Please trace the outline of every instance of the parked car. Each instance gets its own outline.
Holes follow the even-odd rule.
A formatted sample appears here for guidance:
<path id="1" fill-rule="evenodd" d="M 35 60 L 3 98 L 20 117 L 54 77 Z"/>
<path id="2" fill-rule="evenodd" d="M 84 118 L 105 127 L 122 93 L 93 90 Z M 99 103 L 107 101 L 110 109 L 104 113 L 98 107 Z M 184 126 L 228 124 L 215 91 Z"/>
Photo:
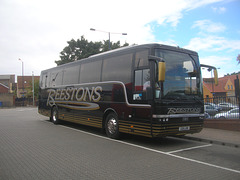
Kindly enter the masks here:
<path id="1" fill-rule="evenodd" d="M 226 102 L 222 103 L 219 103 L 217 106 L 221 107 L 223 111 L 228 111 L 232 109 L 237 108 L 237 106 L 230 103 L 224 103 Z"/>
<path id="2" fill-rule="evenodd" d="M 203 104 L 208 105 L 210 105 L 215 107 L 218 111 L 222 111 L 222 107 L 219 106 L 213 103 L 206 102 Z"/>
<path id="3" fill-rule="evenodd" d="M 236 109 L 231 109 L 230 111 L 216 114 L 214 117 L 214 118 L 227 119 L 239 119 L 239 108 L 234 108 Z"/>
<path id="4" fill-rule="evenodd" d="M 211 118 L 211 116 L 206 112 L 204 112 L 205 119 Z"/>
<path id="5" fill-rule="evenodd" d="M 208 105 L 204 105 L 204 112 L 210 115 L 211 116 L 213 116 L 218 113 L 218 111 L 214 106 Z"/>

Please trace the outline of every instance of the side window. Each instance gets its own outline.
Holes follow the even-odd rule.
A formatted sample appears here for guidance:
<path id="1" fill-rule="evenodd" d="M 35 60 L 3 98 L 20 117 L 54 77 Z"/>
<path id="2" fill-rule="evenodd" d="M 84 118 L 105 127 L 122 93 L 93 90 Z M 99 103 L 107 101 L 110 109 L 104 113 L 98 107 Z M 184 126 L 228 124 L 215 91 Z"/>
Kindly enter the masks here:
<path id="1" fill-rule="evenodd" d="M 72 66 L 74 67 L 69 67 L 64 69 L 63 82 L 64 85 L 73 84 L 77 84 L 79 79 L 79 66 Z"/>
<path id="2" fill-rule="evenodd" d="M 48 86 L 48 75 L 49 74 L 45 73 L 41 75 L 41 85 L 40 83 L 41 88 L 47 88 Z"/>
<path id="3" fill-rule="evenodd" d="M 115 57 L 104 59 L 103 64 L 103 70 L 102 77 L 102 81 L 120 81 L 126 84 L 127 83 L 131 82 L 131 77 L 132 63 L 132 59 L 133 55 L 131 54 L 125 54 L 127 55 L 123 55 Z"/>
<path id="4" fill-rule="evenodd" d="M 146 91 L 146 88 L 150 86 L 150 70 L 148 69 L 143 69 L 141 70 L 136 70 L 135 73 L 135 79 L 134 90 L 137 91 Z"/>
<path id="5" fill-rule="evenodd" d="M 148 66 L 148 54 L 149 54 L 147 49 L 142 51 L 136 52 L 135 59 L 135 68 L 143 67 L 144 66 Z"/>
<path id="6" fill-rule="evenodd" d="M 81 64 L 80 73 L 80 83 L 86 83 L 95 82 L 99 82 L 101 77 L 101 69 L 102 61 L 100 60 L 101 61 L 97 61 L 85 63 Z"/>
<path id="7" fill-rule="evenodd" d="M 143 90 L 142 79 L 142 70 L 136 70 L 135 73 L 135 87 L 134 85 L 135 89 L 134 87 L 135 91 L 142 91 Z"/>
<path id="8" fill-rule="evenodd" d="M 63 73 L 63 71 L 61 70 L 53 72 L 52 71 L 51 76 L 50 85 L 53 87 L 62 85 Z"/>

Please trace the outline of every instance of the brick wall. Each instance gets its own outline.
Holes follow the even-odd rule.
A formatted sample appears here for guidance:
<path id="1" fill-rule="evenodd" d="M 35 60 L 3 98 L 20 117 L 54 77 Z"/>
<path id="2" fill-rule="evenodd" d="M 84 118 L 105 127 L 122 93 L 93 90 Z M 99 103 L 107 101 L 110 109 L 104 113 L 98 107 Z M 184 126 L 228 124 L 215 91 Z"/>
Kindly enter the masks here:
<path id="1" fill-rule="evenodd" d="M 0 99 L 1 105 L 0 109 L 2 107 L 11 107 L 15 106 L 15 98 L 14 94 L 6 93 L 0 93 Z"/>
<path id="2" fill-rule="evenodd" d="M 219 129 L 235 131 L 240 131 L 240 119 L 206 119 L 204 122 L 204 127 L 209 128 Z"/>

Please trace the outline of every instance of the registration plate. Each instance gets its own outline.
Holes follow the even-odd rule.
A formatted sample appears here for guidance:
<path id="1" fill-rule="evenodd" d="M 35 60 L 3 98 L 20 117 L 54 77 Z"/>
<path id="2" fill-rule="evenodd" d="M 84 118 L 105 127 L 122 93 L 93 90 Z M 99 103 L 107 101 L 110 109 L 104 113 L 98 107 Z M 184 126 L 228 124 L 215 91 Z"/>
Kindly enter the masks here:
<path id="1" fill-rule="evenodd" d="M 182 127 L 179 127 L 179 131 L 186 131 L 190 130 L 190 126 L 186 126 Z"/>

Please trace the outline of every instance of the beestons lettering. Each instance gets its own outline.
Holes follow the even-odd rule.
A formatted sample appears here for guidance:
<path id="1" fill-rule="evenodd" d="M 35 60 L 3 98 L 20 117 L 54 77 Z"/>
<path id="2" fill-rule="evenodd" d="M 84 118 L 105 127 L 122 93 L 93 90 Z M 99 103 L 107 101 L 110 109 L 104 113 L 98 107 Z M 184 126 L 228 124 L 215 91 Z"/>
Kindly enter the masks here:
<path id="1" fill-rule="evenodd" d="M 169 108 L 168 113 L 169 114 L 177 114 L 192 113 L 200 113 L 201 109 L 199 108 Z"/>
<path id="2" fill-rule="evenodd" d="M 80 102 L 85 101 L 93 102 L 97 102 L 101 99 L 101 95 L 100 92 L 102 92 L 102 87 L 100 86 L 96 86 L 98 87 L 92 87 L 90 90 L 88 87 L 84 88 L 83 87 L 77 88 L 58 89 L 52 89 L 48 90 L 48 96 L 47 105 L 54 106 L 56 101 L 76 101 Z"/>

